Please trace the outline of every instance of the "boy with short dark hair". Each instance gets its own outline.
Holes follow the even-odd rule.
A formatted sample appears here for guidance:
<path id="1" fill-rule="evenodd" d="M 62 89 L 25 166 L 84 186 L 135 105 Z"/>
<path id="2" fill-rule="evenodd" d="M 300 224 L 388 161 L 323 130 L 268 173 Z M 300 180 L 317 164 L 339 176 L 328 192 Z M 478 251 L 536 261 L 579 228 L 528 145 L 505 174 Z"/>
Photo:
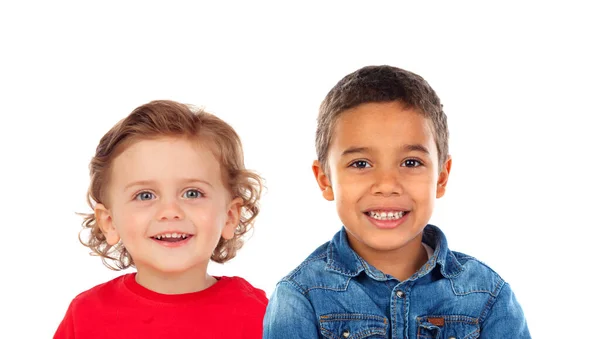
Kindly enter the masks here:
<path id="1" fill-rule="evenodd" d="M 367 66 L 347 75 L 327 95 L 320 108 L 316 142 L 318 158 L 313 165 L 314 175 L 325 199 L 336 202 L 338 214 L 344 226 L 329 242 L 321 246 L 300 265 L 278 283 L 268 306 L 264 322 L 264 338 L 438 338 L 530 338 L 524 314 L 509 285 L 494 271 L 473 257 L 449 250 L 445 236 L 439 228 L 428 224 L 436 200 L 444 195 L 452 163 L 448 150 L 448 129 L 445 114 L 437 94 L 423 78 L 413 73 L 391 66 Z"/>

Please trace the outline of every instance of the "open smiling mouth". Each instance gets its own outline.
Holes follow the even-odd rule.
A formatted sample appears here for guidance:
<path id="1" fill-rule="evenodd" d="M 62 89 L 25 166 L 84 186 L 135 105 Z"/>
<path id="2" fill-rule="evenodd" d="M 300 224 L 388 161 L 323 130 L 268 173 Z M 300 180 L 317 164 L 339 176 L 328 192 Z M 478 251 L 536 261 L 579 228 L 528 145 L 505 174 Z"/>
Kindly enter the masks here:
<path id="1" fill-rule="evenodd" d="M 398 220 L 409 213 L 408 211 L 369 211 L 364 213 L 366 215 L 374 219 L 379 220 L 385 221 L 386 220 Z"/>
<path id="2" fill-rule="evenodd" d="M 152 239 L 165 242 L 169 242 L 173 243 L 183 241 L 193 236 L 189 234 L 179 233 L 165 233 L 167 234 L 163 234 L 157 235 L 152 237 Z"/>

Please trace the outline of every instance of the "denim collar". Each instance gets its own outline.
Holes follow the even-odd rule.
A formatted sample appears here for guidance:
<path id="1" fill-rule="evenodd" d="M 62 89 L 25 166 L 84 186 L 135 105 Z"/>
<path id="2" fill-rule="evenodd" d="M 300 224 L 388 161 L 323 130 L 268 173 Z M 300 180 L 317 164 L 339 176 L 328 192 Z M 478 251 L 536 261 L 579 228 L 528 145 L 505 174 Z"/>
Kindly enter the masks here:
<path id="1" fill-rule="evenodd" d="M 350 246 L 347 237 L 347 233 L 344 227 L 339 232 L 335 234 L 327 249 L 327 262 L 326 269 L 345 276 L 354 277 L 364 271 L 370 277 L 375 280 L 384 281 L 394 278 L 382 272 L 368 263 L 355 252 Z M 448 248 L 446 239 L 442 231 L 437 227 L 433 225 L 427 225 L 423 232 L 423 242 L 435 250 L 430 259 L 408 280 L 415 280 L 427 274 L 435 267 L 439 265 L 440 271 L 444 277 L 449 278 L 455 277 L 464 270 L 463 266 L 459 263 L 455 256 Z"/>

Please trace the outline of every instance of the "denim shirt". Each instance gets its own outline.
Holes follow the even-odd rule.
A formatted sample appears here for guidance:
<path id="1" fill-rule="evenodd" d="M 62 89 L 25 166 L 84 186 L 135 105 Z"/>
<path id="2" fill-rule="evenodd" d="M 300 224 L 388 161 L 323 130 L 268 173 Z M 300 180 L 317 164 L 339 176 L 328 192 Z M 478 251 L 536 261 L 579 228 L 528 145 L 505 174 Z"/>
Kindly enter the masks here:
<path id="1" fill-rule="evenodd" d="M 428 225 L 423 232 L 423 242 L 435 250 L 423 267 L 408 279 L 401 282 L 370 265 L 351 249 L 344 228 L 336 234 L 332 240 L 319 247 L 301 264 L 278 283 L 269 302 L 264 320 L 263 339 L 329 338 L 334 339 L 379 338 L 448 338 L 530 338 L 524 314 L 509 285 L 494 271 L 474 258 L 448 249 L 445 236 L 437 226 Z"/>

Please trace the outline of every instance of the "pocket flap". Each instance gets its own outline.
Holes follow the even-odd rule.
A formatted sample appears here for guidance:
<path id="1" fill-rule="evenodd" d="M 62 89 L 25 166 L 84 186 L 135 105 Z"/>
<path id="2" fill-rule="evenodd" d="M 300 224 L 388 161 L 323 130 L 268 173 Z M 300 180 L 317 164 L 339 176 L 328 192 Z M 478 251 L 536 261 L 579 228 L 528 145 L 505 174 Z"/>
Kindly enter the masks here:
<path id="1" fill-rule="evenodd" d="M 343 314 L 329 314 L 320 316 L 320 327 L 322 335 L 327 338 L 334 339 L 355 339 L 372 337 L 375 338 L 387 338 L 388 321 L 386 317 L 375 315 L 356 313 L 345 313 Z"/>

